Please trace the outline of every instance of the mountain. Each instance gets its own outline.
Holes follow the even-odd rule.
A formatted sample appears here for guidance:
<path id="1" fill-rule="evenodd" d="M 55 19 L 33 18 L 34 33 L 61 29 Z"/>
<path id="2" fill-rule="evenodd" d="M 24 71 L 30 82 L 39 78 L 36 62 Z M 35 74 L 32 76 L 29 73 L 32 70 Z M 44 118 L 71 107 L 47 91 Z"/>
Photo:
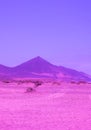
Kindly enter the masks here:
<path id="1" fill-rule="evenodd" d="M 11 69 L 11 68 L 0 64 L 0 73 L 8 73 Z"/>
<path id="2" fill-rule="evenodd" d="M 24 63 L 20 65 L 13 68 L 13 69 L 17 71 L 21 71 L 25 70 L 27 72 L 43 73 L 52 73 L 57 71 L 56 68 L 57 70 L 57 66 L 53 65 L 42 58 L 38 56 L 38 57 L 31 59 L 31 60 Z"/>
<path id="3" fill-rule="evenodd" d="M 12 73 L 14 77 L 18 77 L 16 76 L 21 77 L 26 77 L 41 78 L 54 78 L 55 77 L 55 73 L 56 75 L 59 71 L 59 67 L 58 67 L 54 65 L 53 65 L 47 61 L 42 58 L 38 56 L 38 57 L 32 59 L 24 63 L 12 68 L 12 72 L 11 75 Z"/>
<path id="4" fill-rule="evenodd" d="M 78 80 L 76 81 L 80 80 L 91 81 L 90 75 L 89 77 L 87 74 L 71 69 L 61 66 L 57 66 L 52 64 L 49 62 L 38 56 L 39 57 L 36 57 L 30 60 L 19 65 L 15 67 L 12 67 L 12 68 L 1 65 L 0 66 L 0 77 L 4 76 L 7 77 L 11 77 L 26 78 L 51 78 L 65 80 L 67 81 L 72 80 Z"/>
<path id="5" fill-rule="evenodd" d="M 0 80 L 5 79 L 10 79 L 10 76 L 9 75 L 12 69 L 11 68 L 0 64 Z"/>

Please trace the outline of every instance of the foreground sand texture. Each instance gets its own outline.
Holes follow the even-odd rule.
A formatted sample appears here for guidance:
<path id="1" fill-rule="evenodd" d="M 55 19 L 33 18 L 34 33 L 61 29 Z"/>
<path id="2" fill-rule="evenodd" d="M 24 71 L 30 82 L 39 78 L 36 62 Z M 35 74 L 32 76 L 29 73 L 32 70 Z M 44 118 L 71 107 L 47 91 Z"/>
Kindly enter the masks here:
<path id="1" fill-rule="evenodd" d="M 26 93 L 26 87 L 24 87 L 30 85 L 24 84 L 18 85 L 14 83 L 6 84 L 8 83 L 0 83 L 0 130 L 91 130 L 91 101 L 90 84 L 87 88 L 83 86 L 83 90 L 81 86 L 76 89 L 75 90 L 70 87 L 72 89 L 70 89 L 61 88 L 61 86 L 66 86 L 67 88 L 67 84 L 62 85 L 64 84 L 58 86 L 54 85 L 45 84 L 36 89 L 36 91 L 30 93 Z"/>

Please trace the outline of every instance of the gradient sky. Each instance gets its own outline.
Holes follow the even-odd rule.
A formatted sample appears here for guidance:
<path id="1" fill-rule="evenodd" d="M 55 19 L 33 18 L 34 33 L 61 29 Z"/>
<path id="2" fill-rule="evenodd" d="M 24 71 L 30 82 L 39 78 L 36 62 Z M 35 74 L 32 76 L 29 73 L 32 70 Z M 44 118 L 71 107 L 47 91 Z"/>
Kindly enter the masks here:
<path id="1" fill-rule="evenodd" d="M 0 64 L 6 65 L 9 66 L 15 66 L 34 57 L 39 56 L 40 56 L 53 63 L 59 65 L 61 65 L 79 70 L 79 71 L 83 71 L 89 73 L 87 74 L 91 74 L 91 20 L 91 1 L 89 0 L 0 0 Z"/>

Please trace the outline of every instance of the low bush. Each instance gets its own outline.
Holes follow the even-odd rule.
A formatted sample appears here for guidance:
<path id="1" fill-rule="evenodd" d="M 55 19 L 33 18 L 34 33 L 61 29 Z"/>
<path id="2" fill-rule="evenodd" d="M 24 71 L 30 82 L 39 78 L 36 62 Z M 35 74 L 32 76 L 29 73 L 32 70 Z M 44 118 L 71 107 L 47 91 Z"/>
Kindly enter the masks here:
<path id="1" fill-rule="evenodd" d="M 41 85 L 42 85 L 42 81 L 35 81 L 34 83 L 35 87 L 37 87 Z"/>
<path id="2" fill-rule="evenodd" d="M 29 87 L 26 89 L 26 93 L 29 93 L 34 91 L 35 90 L 31 87 Z"/>

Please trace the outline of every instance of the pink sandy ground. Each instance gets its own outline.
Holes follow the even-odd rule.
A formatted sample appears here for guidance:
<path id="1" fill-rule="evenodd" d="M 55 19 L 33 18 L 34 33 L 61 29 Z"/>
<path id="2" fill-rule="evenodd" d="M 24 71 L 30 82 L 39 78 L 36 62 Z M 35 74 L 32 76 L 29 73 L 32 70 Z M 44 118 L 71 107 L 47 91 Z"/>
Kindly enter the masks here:
<path id="1" fill-rule="evenodd" d="M 21 88 L 18 86 L 17 88 L 17 86 L 13 88 L 14 84 L 10 87 L 8 86 L 6 87 L 1 84 L 0 87 L 0 130 L 91 130 L 91 98 L 90 93 L 80 92 L 79 88 L 77 92 L 69 92 L 67 91 L 71 89 L 65 90 L 64 88 L 62 91 L 57 89 L 56 92 L 54 91 L 56 87 L 54 87 L 53 91 L 48 91 L 51 90 L 50 87 L 45 85 L 43 88 L 43 86 L 36 90 L 35 92 L 31 93 L 25 93 L 25 87 Z M 45 90 L 46 87 L 46 92 Z"/>

